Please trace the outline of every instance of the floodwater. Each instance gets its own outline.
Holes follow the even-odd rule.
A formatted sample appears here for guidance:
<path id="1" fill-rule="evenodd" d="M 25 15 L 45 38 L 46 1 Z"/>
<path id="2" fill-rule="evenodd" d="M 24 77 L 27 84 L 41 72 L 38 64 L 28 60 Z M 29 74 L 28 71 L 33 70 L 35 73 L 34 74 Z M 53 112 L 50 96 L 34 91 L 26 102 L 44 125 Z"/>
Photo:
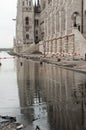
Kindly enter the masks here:
<path id="1" fill-rule="evenodd" d="M 17 118 L 18 122 L 21 122 L 25 124 L 27 128 L 25 129 L 30 130 L 32 129 L 35 130 L 36 125 L 38 125 L 41 129 L 42 130 L 86 130 L 86 75 L 76 72 L 67 70 L 60 68 L 55 65 L 44 63 L 40 65 L 40 63 L 39 62 L 26 59 L 18 58 L 13 59 L 12 57 L 8 59 L 1 59 L 2 65 L 0 68 L 0 115 L 10 115 L 14 116 L 14 114 Z M 1 54 L 4 55 L 4 53 Z"/>

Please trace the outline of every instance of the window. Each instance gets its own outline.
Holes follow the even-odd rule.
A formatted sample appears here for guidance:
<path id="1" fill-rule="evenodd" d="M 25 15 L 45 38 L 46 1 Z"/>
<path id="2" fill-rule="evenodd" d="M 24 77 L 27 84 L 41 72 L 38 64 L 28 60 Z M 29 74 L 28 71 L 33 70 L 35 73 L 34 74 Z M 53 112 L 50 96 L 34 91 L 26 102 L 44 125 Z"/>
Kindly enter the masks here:
<path id="1" fill-rule="evenodd" d="M 28 5 L 28 0 L 26 0 L 26 4 Z"/>
<path id="2" fill-rule="evenodd" d="M 35 25 L 38 26 L 39 24 L 39 20 L 37 19 L 35 19 Z"/>
<path id="3" fill-rule="evenodd" d="M 36 41 L 38 41 L 38 36 L 36 36 Z"/>
<path id="4" fill-rule="evenodd" d="M 29 38 L 29 34 L 26 34 L 26 38 L 28 41 Z"/>
<path id="5" fill-rule="evenodd" d="M 29 1 L 29 6 L 31 6 L 31 1 Z"/>
<path id="6" fill-rule="evenodd" d="M 29 23 L 29 17 L 26 17 L 25 20 L 26 25 L 30 24 Z"/>
<path id="7" fill-rule="evenodd" d="M 30 31 L 29 30 L 29 27 L 26 27 L 26 32 Z"/>
<path id="8" fill-rule="evenodd" d="M 38 30 L 36 30 L 35 33 L 38 34 Z"/>

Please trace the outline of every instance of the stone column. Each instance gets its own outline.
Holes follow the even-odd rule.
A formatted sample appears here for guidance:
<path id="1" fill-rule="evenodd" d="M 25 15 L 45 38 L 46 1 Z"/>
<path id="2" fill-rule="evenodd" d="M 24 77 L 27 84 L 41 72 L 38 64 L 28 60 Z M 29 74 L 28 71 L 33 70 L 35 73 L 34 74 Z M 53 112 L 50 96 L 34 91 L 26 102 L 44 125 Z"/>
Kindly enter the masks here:
<path id="1" fill-rule="evenodd" d="M 44 40 L 46 37 L 46 19 L 44 19 Z"/>
<path id="2" fill-rule="evenodd" d="M 48 19 L 46 17 L 46 39 L 48 35 Z"/>
<path id="3" fill-rule="evenodd" d="M 59 11 L 59 31 L 61 32 L 62 31 L 61 28 L 61 8 Z"/>
<path id="4" fill-rule="evenodd" d="M 56 11 L 55 14 L 55 35 L 57 32 L 57 20 Z"/>
<path id="5" fill-rule="evenodd" d="M 50 35 L 52 35 L 52 14 L 50 14 Z"/>
<path id="6" fill-rule="evenodd" d="M 55 41 L 55 54 L 57 52 L 57 48 L 58 44 L 57 43 L 57 38 Z"/>
<path id="7" fill-rule="evenodd" d="M 67 17 L 67 13 L 68 9 L 67 4 L 66 2 L 65 9 L 65 25 L 66 35 L 67 33 L 68 28 Z"/>

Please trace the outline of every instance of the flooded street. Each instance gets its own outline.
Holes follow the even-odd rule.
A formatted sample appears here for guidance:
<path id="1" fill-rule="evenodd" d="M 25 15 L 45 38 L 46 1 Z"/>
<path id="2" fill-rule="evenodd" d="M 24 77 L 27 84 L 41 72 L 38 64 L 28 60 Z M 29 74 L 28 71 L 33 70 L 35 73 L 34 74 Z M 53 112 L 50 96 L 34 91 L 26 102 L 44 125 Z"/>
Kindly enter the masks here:
<path id="1" fill-rule="evenodd" d="M 67 70 L 60 68 L 57 66 L 45 63 L 44 62 L 41 66 L 38 61 L 26 60 L 28 59 L 15 58 L 15 59 L 10 56 L 4 53 L 0 53 L 0 57 L 4 57 L 6 55 L 6 57 L 11 57 L 11 58 L 1 60 L 2 66 L 0 66 L 0 115 L 8 115 L 15 116 L 17 117 L 17 121 L 22 123 L 26 126 L 25 130 L 35 130 L 36 125 L 38 125 L 41 129 L 42 130 L 85 130 L 86 128 L 86 75 L 72 71 Z"/>
<path id="2" fill-rule="evenodd" d="M 25 116 L 21 114 L 20 109 L 19 95 L 18 88 L 17 78 L 16 67 L 16 58 L 12 57 L 6 53 L 5 52 L 1 52 L 3 53 L 0 53 L 0 57 L 1 59 L 0 61 L 2 65 L 0 67 L 0 115 L 5 116 L 16 116 L 18 121 L 18 122 L 25 123 L 23 124 L 28 125 L 28 121 L 26 116 L 25 118 Z"/>

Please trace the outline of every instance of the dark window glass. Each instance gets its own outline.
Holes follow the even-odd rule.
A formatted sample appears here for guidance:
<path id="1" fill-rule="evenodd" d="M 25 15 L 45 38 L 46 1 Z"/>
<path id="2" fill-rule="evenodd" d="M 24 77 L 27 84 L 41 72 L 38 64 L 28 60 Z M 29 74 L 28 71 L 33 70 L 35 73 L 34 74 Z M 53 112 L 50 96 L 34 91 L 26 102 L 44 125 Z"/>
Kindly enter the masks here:
<path id="1" fill-rule="evenodd" d="M 38 26 L 39 24 L 39 20 L 37 19 L 35 19 L 35 25 Z"/>
<path id="2" fill-rule="evenodd" d="M 38 41 L 38 36 L 36 36 L 36 41 Z"/>
<path id="3" fill-rule="evenodd" d="M 29 39 L 29 34 L 26 34 L 26 39 Z"/>
<path id="4" fill-rule="evenodd" d="M 29 17 L 26 17 L 25 20 L 26 25 L 30 24 L 29 23 Z"/>
<path id="5" fill-rule="evenodd" d="M 29 1 L 29 6 L 31 6 L 31 1 Z"/>
<path id="6" fill-rule="evenodd" d="M 38 34 L 38 30 L 36 30 L 35 33 Z"/>

